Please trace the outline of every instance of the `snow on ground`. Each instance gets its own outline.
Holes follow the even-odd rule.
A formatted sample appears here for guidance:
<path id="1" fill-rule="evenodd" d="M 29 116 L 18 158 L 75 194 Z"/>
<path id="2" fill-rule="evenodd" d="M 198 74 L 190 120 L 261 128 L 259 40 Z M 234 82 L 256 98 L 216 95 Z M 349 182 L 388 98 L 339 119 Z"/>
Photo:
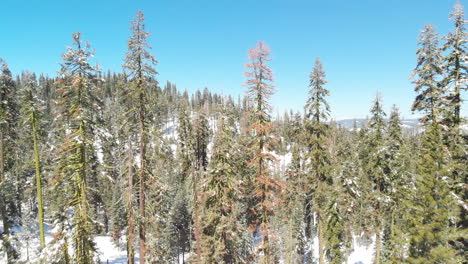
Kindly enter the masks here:
<path id="1" fill-rule="evenodd" d="M 163 137 L 167 139 L 176 139 L 178 138 L 177 127 L 178 120 L 175 118 L 174 118 L 165 123 L 165 127 L 163 131 Z"/>
<path id="2" fill-rule="evenodd" d="M 127 262 L 126 250 L 115 246 L 110 236 L 97 236 L 93 239 L 96 244 L 99 258 L 102 263 L 117 264 L 126 264 Z M 136 263 L 140 263 L 137 257 L 136 259 Z"/>
<path id="3" fill-rule="evenodd" d="M 126 251 L 124 243 L 118 248 L 112 241 L 112 237 L 100 235 L 94 237 L 94 241 L 96 244 L 99 260 L 104 264 L 127 264 Z M 27 236 L 29 240 L 22 240 L 21 257 L 21 263 L 28 263 L 27 259 L 34 260 L 38 254 L 37 249 L 39 245 L 39 240 L 36 238 L 36 234 L 28 236 L 27 231 L 23 231 L 21 228 L 15 227 L 14 230 L 17 236 L 25 239 Z M 353 243 L 353 250 L 349 257 L 348 262 L 350 264 L 371 264 L 372 262 L 374 247 L 374 242 L 367 246 L 359 244 L 356 240 Z M 52 239 L 52 229 L 50 225 L 46 224 L 45 228 L 46 232 L 46 243 L 50 242 Z M 318 259 L 318 240 L 315 236 L 313 243 L 313 254 L 316 259 Z M 0 258 L 0 263 L 6 263 L 6 257 L 2 251 Z M 186 253 L 183 258 L 186 260 L 189 258 L 189 254 Z M 136 263 L 139 263 L 138 258 L 138 251 L 136 251 Z M 179 263 L 182 263 L 182 254 L 179 257 Z M 3 231 L 3 229 L 0 222 L 0 230 Z M 0 240 L 0 247 L 2 246 Z"/>
<path id="4" fill-rule="evenodd" d="M 274 164 L 272 164 L 273 168 L 277 171 L 280 172 L 285 172 L 290 164 L 292 159 L 292 154 L 289 152 L 284 155 L 279 154 L 275 152 L 266 152 L 275 157 L 275 159 Z"/>
<path id="5" fill-rule="evenodd" d="M 375 244 L 373 241 L 369 246 L 361 245 L 354 238 L 353 245 L 353 251 L 350 255 L 348 259 L 348 263 L 351 264 L 371 264 L 373 259 L 374 253 Z"/>

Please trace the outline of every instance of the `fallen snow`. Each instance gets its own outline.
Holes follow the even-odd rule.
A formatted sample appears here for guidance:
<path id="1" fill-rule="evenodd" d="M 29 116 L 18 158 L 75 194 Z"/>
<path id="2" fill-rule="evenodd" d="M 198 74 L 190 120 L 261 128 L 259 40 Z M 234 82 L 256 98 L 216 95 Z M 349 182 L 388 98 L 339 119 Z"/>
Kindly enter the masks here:
<path id="1" fill-rule="evenodd" d="M 123 244 L 118 247 L 114 244 L 110 236 L 99 235 L 94 237 L 94 241 L 96 244 L 96 249 L 101 263 L 110 264 L 127 264 L 126 250 L 124 244 Z M 349 257 L 348 262 L 350 264 L 371 264 L 374 251 L 374 242 L 367 246 L 361 245 L 355 240 L 353 243 L 353 250 Z M 21 254 L 20 263 L 28 263 L 27 258 L 34 260 L 38 254 L 37 249 L 39 245 L 39 239 L 30 237 L 28 244 L 26 241 L 20 241 L 24 244 L 20 251 Z M 51 242 L 53 230 L 50 225 L 46 224 L 45 228 L 46 234 L 46 243 Z M 318 259 L 318 240 L 315 236 L 313 243 L 313 254 L 316 259 Z M 25 237 L 27 232 L 16 226 L 14 229 L 18 237 Z M 6 263 L 6 257 L 3 253 L 0 257 L 0 263 Z M 135 263 L 139 263 L 138 257 L 138 253 L 136 250 L 136 259 Z M 184 257 L 186 261 L 190 256 L 187 252 Z M 180 264 L 182 261 L 182 254 L 179 257 Z M 0 222 L 0 230 L 4 230 Z M 0 248 L 2 245 L 0 240 L 0 242 Z"/>
<path id="2" fill-rule="evenodd" d="M 127 257 L 125 248 L 116 247 L 112 240 L 111 236 L 96 236 L 93 241 L 96 243 L 98 255 L 102 263 L 117 264 L 127 264 Z M 138 257 L 134 263 L 139 263 Z"/>

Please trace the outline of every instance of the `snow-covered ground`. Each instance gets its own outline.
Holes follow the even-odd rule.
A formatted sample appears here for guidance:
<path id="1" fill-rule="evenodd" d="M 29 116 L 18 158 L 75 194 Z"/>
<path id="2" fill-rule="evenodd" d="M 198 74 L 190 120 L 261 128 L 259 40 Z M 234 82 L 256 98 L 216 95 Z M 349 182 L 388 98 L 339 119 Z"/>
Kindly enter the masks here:
<path id="1" fill-rule="evenodd" d="M 97 254 L 101 263 L 107 264 L 126 264 L 127 262 L 126 252 L 125 248 L 116 247 L 110 236 L 95 236 L 94 241 L 97 247 Z M 16 227 L 12 230 L 20 240 L 21 245 L 16 245 L 21 248 L 20 253 L 20 258 L 18 263 L 34 263 L 33 261 L 37 258 L 39 245 L 40 244 L 36 230 L 33 232 L 22 230 L 22 228 Z M 53 238 L 52 229 L 50 225 L 46 224 L 45 229 L 46 233 L 45 238 L 47 243 L 51 242 Z M 6 257 L 0 249 L 0 264 L 6 263 Z M 136 263 L 138 263 L 138 255 L 136 251 Z M 0 231 L 3 231 L 3 227 L 0 222 Z M 2 247 L 2 243 L 0 240 L 0 248 Z"/>
<path id="2" fill-rule="evenodd" d="M 126 251 L 124 247 L 118 247 L 112 242 L 112 238 L 109 236 L 95 236 L 94 241 L 97 247 L 97 253 L 102 264 L 127 264 Z M 30 233 L 30 231 L 24 231 L 20 228 L 14 228 L 14 231 L 18 237 L 22 238 L 21 257 L 19 263 L 33 263 L 33 260 L 36 259 L 38 253 L 37 250 L 39 245 L 39 241 L 35 232 Z M 356 241 L 353 244 L 354 249 L 349 257 L 348 262 L 350 264 L 371 264 L 373 255 L 374 244 L 372 243 L 368 246 L 359 245 Z M 46 242 L 49 243 L 53 237 L 51 232 L 53 229 L 48 225 L 46 225 Z M 317 239 L 314 239 L 314 243 L 313 254 L 316 259 L 318 258 L 318 251 L 316 245 L 318 245 Z M 1 264 L 6 263 L 6 256 L 1 252 L 0 261 Z M 185 261 L 190 257 L 187 253 L 184 257 Z M 138 252 L 136 252 L 136 263 L 138 263 Z M 180 263 L 182 263 L 182 254 L 180 257 Z M 0 230 L 3 231 L 1 224 L 0 225 Z M 1 240 L 0 242 L 0 248 L 1 246 Z"/>
<path id="3" fill-rule="evenodd" d="M 96 244 L 99 257 L 102 263 L 117 264 L 127 264 L 127 259 L 126 250 L 116 247 L 112 241 L 111 237 L 107 236 L 95 236 L 94 240 Z M 138 263 L 138 258 L 136 258 L 136 263 Z"/>
<path id="4" fill-rule="evenodd" d="M 353 243 L 353 251 L 350 255 L 348 259 L 348 263 L 351 264 L 371 264 L 373 259 L 374 253 L 375 244 L 373 243 L 367 246 L 362 245 L 358 244 L 356 240 L 354 240 Z"/>

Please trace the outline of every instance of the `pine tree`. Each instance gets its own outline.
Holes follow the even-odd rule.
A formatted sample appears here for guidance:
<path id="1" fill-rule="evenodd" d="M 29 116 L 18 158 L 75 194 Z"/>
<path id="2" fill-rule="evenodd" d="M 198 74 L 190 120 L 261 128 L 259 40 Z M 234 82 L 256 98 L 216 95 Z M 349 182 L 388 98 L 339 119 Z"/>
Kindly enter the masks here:
<path id="1" fill-rule="evenodd" d="M 336 173 L 336 177 L 334 189 L 338 190 L 339 194 L 339 200 L 338 201 L 340 214 L 344 228 L 343 241 L 343 261 L 346 263 L 352 249 L 353 233 L 359 233 L 359 203 L 363 193 L 360 180 L 362 177 L 362 170 L 359 163 L 358 150 L 358 140 L 354 131 L 350 132 L 342 129 L 336 133 L 339 133 L 339 143 L 336 152 L 336 162 L 338 166 Z"/>
<path id="2" fill-rule="evenodd" d="M 191 113 L 187 91 L 185 91 L 179 103 L 178 114 L 178 125 L 177 129 L 179 142 L 178 147 L 178 157 L 180 169 L 179 176 L 177 183 L 178 188 L 177 193 L 176 209 L 179 216 L 175 224 L 179 233 L 176 235 L 181 239 L 179 245 L 184 253 L 187 245 L 191 248 L 193 211 L 193 203 L 190 203 L 190 196 L 193 192 L 194 180 L 189 176 L 194 175 L 193 170 L 195 156 L 193 152 L 193 133 L 193 128 L 191 120 Z"/>
<path id="3" fill-rule="evenodd" d="M 461 91 L 468 89 L 468 67 L 466 62 L 468 35 L 466 31 L 463 6 L 458 0 L 450 17 L 454 24 L 454 31 L 449 33 L 445 38 L 445 42 L 442 48 L 447 53 L 443 59 L 445 74 L 444 82 L 446 93 L 444 99 L 444 123 L 447 127 L 444 136 L 445 145 L 449 148 L 452 163 L 451 188 L 459 201 L 464 201 L 468 200 L 468 188 L 467 184 L 468 180 L 468 161 L 466 158 L 468 154 L 467 142 L 467 138 L 463 136 L 460 126 L 464 122 L 460 111 L 463 100 L 461 96 Z M 467 210 L 461 207 L 461 222 L 456 224 L 462 228 L 468 227 Z M 468 243 L 465 241 L 458 241 L 464 246 L 459 246 L 465 250 L 468 248 Z"/>
<path id="4" fill-rule="evenodd" d="M 281 183 L 270 175 L 269 165 L 275 158 L 266 151 L 272 150 L 271 125 L 269 112 L 271 108 L 268 101 L 274 91 L 272 70 L 265 64 L 269 61 L 270 49 L 264 42 L 259 41 L 255 47 L 249 50 L 248 57 L 252 61 L 245 66 L 252 71 L 245 72 L 245 75 L 248 79 L 245 84 L 248 88 L 248 94 L 250 99 L 255 105 L 252 115 L 254 122 L 250 127 L 253 138 L 252 146 L 254 153 L 254 158 L 248 162 L 255 170 L 254 189 L 252 194 L 255 204 L 251 209 L 255 219 L 251 225 L 254 232 L 254 237 L 258 234 L 262 239 L 258 246 L 258 251 L 262 253 L 261 262 L 267 264 L 273 263 L 273 254 L 271 247 L 273 231 L 270 224 L 270 219 L 274 212 L 274 206 L 280 202 L 274 197 L 281 187 Z"/>
<path id="5" fill-rule="evenodd" d="M 463 5 L 458 1 L 454 6 L 454 10 L 451 14 L 450 19 L 454 21 L 454 31 L 449 33 L 445 38 L 445 42 L 441 50 L 449 53 L 443 57 L 443 67 L 445 71 L 445 77 L 443 81 L 445 88 L 449 93 L 445 98 L 448 109 L 446 109 L 448 117 L 449 126 L 458 130 L 454 133 L 458 133 L 459 126 L 461 123 L 461 112 L 460 112 L 462 100 L 460 92 L 468 89 L 466 82 L 468 78 L 468 67 L 466 63 L 467 50 L 466 45 L 468 41 L 467 31 L 466 33 Z"/>
<path id="6" fill-rule="evenodd" d="M 17 252 L 13 245 L 13 236 L 11 232 L 11 228 L 14 223 L 15 210 L 13 205 L 15 199 L 12 186 L 13 182 L 12 175 L 12 150 L 15 137 L 13 128 L 14 129 L 16 123 L 17 111 L 17 106 L 13 99 L 14 89 L 14 84 L 11 73 L 6 62 L 0 58 L 1 69 L 0 82 L 0 213 L 2 218 L 3 230 L 1 237 L 3 244 L 3 249 L 7 256 L 8 263 L 13 263 L 18 256 Z"/>
<path id="7" fill-rule="evenodd" d="M 402 133 L 401 121 L 399 115 L 398 108 L 394 105 L 391 112 L 387 127 L 387 135 L 385 140 L 386 150 L 386 158 L 388 165 L 388 177 L 389 185 L 386 193 L 389 200 L 386 212 L 384 231 L 384 239 L 382 253 L 383 263 L 403 263 L 406 251 L 406 239 L 404 235 L 405 227 L 406 223 L 403 217 L 405 208 L 402 204 L 410 192 L 409 178 L 410 168 L 408 152 Z"/>
<path id="8" fill-rule="evenodd" d="M 304 192 L 303 188 L 304 184 L 304 179 L 301 154 L 299 148 L 299 144 L 295 143 L 291 148 L 291 163 L 286 172 L 285 190 L 283 194 L 284 208 L 282 211 L 282 218 L 286 222 L 283 224 L 285 229 L 283 241 L 283 251 L 284 261 L 287 263 L 295 263 L 310 262 L 309 258 L 311 255 L 306 256 L 306 242 L 304 226 L 304 212 L 303 208 L 304 202 Z"/>
<path id="9" fill-rule="evenodd" d="M 208 164 L 208 145 L 210 138 L 211 132 L 209 126 L 207 117 L 208 105 L 206 104 L 198 113 L 197 117 L 194 121 L 193 128 L 193 134 L 194 132 L 193 141 L 194 139 L 193 145 L 195 157 L 195 170 L 201 170 L 205 171 Z"/>
<path id="10" fill-rule="evenodd" d="M 326 194 L 327 188 L 332 182 L 330 171 L 330 154 L 327 148 L 326 141 L 329 134 L 329 126 L 325 123 L 329 117 L 330 111 L 329 105 L 325 97 L 329 95 L 329 91 L 324 86 L 327 82 L 325 79 L 326 76 L 321 61 L 317 58 L 313 69 L 310 75 L 309 93 L 309 97 L 305 106 L 306 118 L 305 122 L 308 151 L 304 158 L 308 160 L 307 171 L 306 194 L 307 198 L 306 203 L 306 235 L 310 244 L 311 236 L 312 203 L 314 203 L 317 216 L 318 239 L 319 255 L 319 264 L 325 264 L 324 255 L 326 220 L 324 209 L 326 206 Z"/>
<path id="11" fill-rule="evenodd" d="M 147 206 L 148 214 L 147 235 L 148 246 L 147 263 L 172 263 L 172 250 L 170 241 L 175 239 L 171 236 L 170 215 L 170 202 L 169 198 L 170 192 L 168 187 L 168 183 L 173 176 L 175 171 L 173 166 L 168 166 L 168 164 L 174 164 L 175 160 L 172 156 L 171 149 L 166 143 L 163 138 L 159 136 L 159 129 L 154 128 L 153 133 L 154 133 L 150 150 L 148 164 L 152 169 L 152 173 L 148 179 L 148 186 L 150 186 L 150 190 L 147 197 L 148 201 Z"/>
<path id="12" fill-rule="evenodd" d="M 440 125 L 434 122 L 427 127 L 423 135 L 418 161 L 417 173 L 415 181 L 415 188 L 412 197 L 406 202 L 408 207 L 411 208 L 408 212 L 408 217 L 409 232 L 408 237 L 410 241 L 407 262 L 412 264 L 433 263 L 461 263 L 461 259 L 457 255 L 457 253 L 448 242 L 460 235 L 453 226 L 453 221 L 456 214 L 456 205 L 447 183 L 448 177 L 447 150 L 442 143 L 442 137 Z"/>
<path id="13" fill-rule="evenodd" d="M 62 137 L 62 144 L 60 148 L 59 169 L 60 179 L 67 193 L 67 202 L 73 209 L 73 245 L 74 251 L 73 258 L 76 263 L 93 263 L 94 244 L 91 235 L 91 218 L 89 214 L 89 186 L 88 179 L 92 165 L 91 155 L 94 151 L 93 145 L 95 121 L 94 113 L 101 109 L 100 103 L 95 96 L 97 88 L 95 84 L 97 80 L 96 69 L 90 65 L 89 59 L 95 55 L 90 50 L 89 44 L 81 40 L 81 32 L 72 34 L 74 48 L 69 47 L 62 57 L 64 61 L 61 65 L 60 78 L 56 81 L 59 88 L 58 108 L 57 117 L 61 122 L 63 128 Z"/>
<path id="14" fill-rule="evenodd" d="M 417 61 L 417 65 L 413 73 L 413 77 L 417 77 L 413 82 L 415 85 L 415 90 L 418 94 L 415 99 L 412 106 L 412 110 L 422 112 L 425 113 L 421 120 L 422 123 L 435 122 L 435 117 L 439 116 L 441 103 L 440 101 L 443 91 L 441 85 L 441 74 L 443 73 L 442 64 L 442 57 L 440 49 L 438 46 L 439 42 L 439 37 L 432 25 L 426 25 L 419 37 L 419 43 L 420 47 L 417 51 L 418 58 Z"/>
<path id="15" fill-rule="evenodd" d="M 189 108 L 188 95 L 186 91 L 185 92 L 178 108 L 178 125 L 177 129 L 179 141 L 179 147 L 178 151 L 182 162 L 182 172 L 184 175 L 184 181 L 190 170 L 192 164 L 193 136 L 193 128 L 191 120 L 191 113 Z"/>
<path id="16" fill-rule="evenodd" d="M 32 137 L 32 141 L 34 152 L 36 190 L 38 206 L 38 220 L 40 244 L 41 249 L 45 247 L 44 222 L 44 210 L 42 190 L 42 180 L 41 169 L 42 169 L 40 157 L 39 140 L 41 127 L 42 109 L 43 108 L 38 97 L 39 91 L 35 77 L 32 73 L 26 73 L 24 87 L 22 91 L 22 100 L 23 106 L 21 110 L 21 115 L 24 117 L 26 125 L 26 130 L 29 130 Z"/>
<path id="17" fill-rule="evenodd" d="M 202 233 L 202 209 L 200 205 L 203 201 L 204 197 L 202 197 L 203 192 L 198 189 L 202 178 L 205 173 L 208 162 L 207 150 L 210 137 L 210 131 L 208 121 L 206 117 L 208 109 L 208 105 L 206 102 L 204 109 L 200 109 L 193 125 L 193 142 L 194 163 L 193 170 L 191 174 L 192 178 L 191 185 L 192 183 L 193 215 L 193 230 L 196 243 L 195 248 L 196 258 L 195 262 L 200 262 L 201 255 Z"/>
<path id="18" fill-rule="evenodd" d="M 384 137 L 385 129 L 385 120 L 384 122 L 385 113 L 382 107 L 380 95 L 378 93 L 371 109 L 371 117 L 368 125 L 369 129 L 365 137 L 366 143 L 365 147 L 366 155 L 363 160 L 364 166 L 363 168 L 372 185 L 372 190 L 369 194 L 369 200 L 373 213 L 373 218 L 374 220 L 371 226 L 374 230 L 376 235 L 374 264 L 379 264 L 381 260 L 382 233 L 384 212 L 386 208 L 386 204 L 385 203 L 390 182 L 388 175 L 388 165 L 386 157 Z"/>
<path id="19" fill-rule="evenodd" d="M 218 128 L 213 148 L 214 150 L 208 170 L 207 178 L 203 182 L 203 187 L 202 191 L 206 197 L 203 201 L 206 212 L 203 217 L 203 240 L 202 263 L 242 263 L 242 257 L 240 253 L 239 246 L 241 240 L 240 235 L 242 228 L 239 221 L 239 199 L 242 195 L 240 188 L 240 184 L 236 161 L 233 157 L 239 149 L 237 149 L 236 134 L 233 128 L 229 126 L 222 116 L 219 121 Z"/>
<path id="20" fill-rule="evenodd" d="M 325 216 L 327 223 L 325 232 L 326 242 L 326 248 L 325 252 L 328 259 L 328 263 L 334 263 L 339 264 L 343 263 L 344 257 L 343 248 L 345 232 L 343 223 L 342 214 L 338 201 L 339 193 L 335 191 L 331 193 L 331 199 L 328 203 L 328 206 L 325 211 Z"/>
<path id="21" fill-rule="evenodd" d="M 154 66 L 157 62 L 153 55 L 147 50 L 151 48 L 146 39 L 151 35 L 145 29 L 143 12 L 139 11 L 136 15 L 136 19 L 132 23 L 131 30 L 132 34 L 128 43 L 128 50 L 123 67 L 126 70 L 128 82 L 127 93 L 133 101 L 131 110 L 126 114 L 133 125 L 138 126 L 139 154 L 139 210 L 139 251 L 140 263 L 146 263 L 145 254 L 146 256 L 146 232 L 145 228 L 146 222 L 146 196 L 148 167 L 146 166 L 147 160 L 148 126 L 148 115 L 150 110 L 148 108 L 149 101 L 148 94 L 150 93 L 151 83 L 155 81 L 155 76 L 157 73 Z"/>
<path id="22" fill-rule="evenodd" d="M 122 79 L 117 82 L 113 79 L 112 75 L 108 71 L 103 87 L 104 104 L 102 113 L 103 125 L 100 129 L 102 129 L 102 133 L 96 145 L 100 147 L 97 151 L 102 153 L 99 158 L 102 167 L 100 168 L 101 172 L 104 177 L 100 177 L 100 185 L 96 188 L 100 191 L 104 206 L 103 215 L 104 233 L 110 233 L 116 244 L 120 239 L 127 227 L 126 200 L 126 191 L 125 170 L 126 166 L 122 166 L 125 162 L 126 158 L 123 154 L 127 152 L 125 148 L 126 137 L 123 128 L 119 128 L 119 119 L 122 115 L 124 108 L 119 95 Z M 109 95 L 109 90 L 113 91 Z"/>

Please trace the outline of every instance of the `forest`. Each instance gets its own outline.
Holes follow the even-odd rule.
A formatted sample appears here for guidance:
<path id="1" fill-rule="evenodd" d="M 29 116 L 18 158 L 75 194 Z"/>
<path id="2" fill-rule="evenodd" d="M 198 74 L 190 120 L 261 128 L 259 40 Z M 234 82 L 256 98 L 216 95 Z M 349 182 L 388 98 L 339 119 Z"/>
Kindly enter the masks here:
<path id="1" fill-rule="evenodd" d="M 466 22 L 462 5 L 458 1 L 449 17 L 453 25 L 448 35 L 440 36 L 433 25 L 426 25 L 420 33 L 411 76 L 415 95 L 411 110 L 420 115 L 419 124 L 411 127 L 404 125 L 397 105 L 385 114 L 383 95 L 379 94 L 369 104 L 369 116 L 364 120 L 355 120 L 352 127 L 331 119 L 326 76 L 324 64 L 317 57 L 309 76 L 309 91 L 303 112 L 287 111 L 274 117 L 270 98 L 276 91 L 273 72 L 269 65 L 271 54 L 269 46 L 261 40 L 248 51 L 245 67 L 245 95 L 237 98 L 203 89 L 192 94 L 179 90 L 174 82 L 158 83 L 157 57 L 152 53 L 143 12 L 139 11 L 131 22 L 127 53 L 122 55 L 122 72 L 102 72 L 96 64 L 92 47 L 78 32 L 72 34 L 72 45 L 62 53 L 61 70 L 53 77 L 26 71 L 14 76 L 5 60 L 0 58 L 0 263 L 23 263 L 80 264 L 109 263 L 98 251 L 98 237 L 109 237 L 125 254 L 125 259 L 114 263 L 256 263 L 263 264 L 282 263 L 357 264 L 348 259 L 358 245 L 370 246 L 372 264 L 466 263 L 468 194 L 467 175 L 468 127 L 462 114 L 463 96 L 468 88 L 468 65 Z"/>

